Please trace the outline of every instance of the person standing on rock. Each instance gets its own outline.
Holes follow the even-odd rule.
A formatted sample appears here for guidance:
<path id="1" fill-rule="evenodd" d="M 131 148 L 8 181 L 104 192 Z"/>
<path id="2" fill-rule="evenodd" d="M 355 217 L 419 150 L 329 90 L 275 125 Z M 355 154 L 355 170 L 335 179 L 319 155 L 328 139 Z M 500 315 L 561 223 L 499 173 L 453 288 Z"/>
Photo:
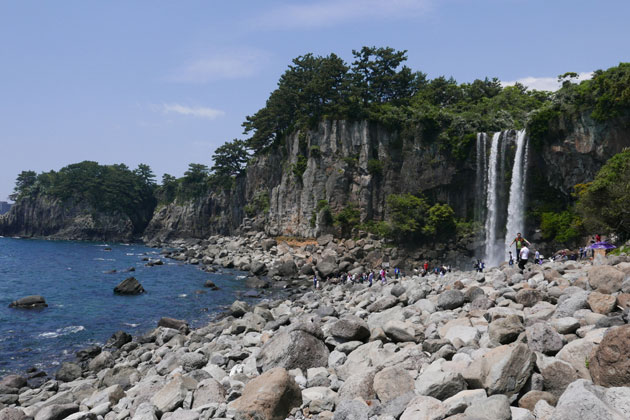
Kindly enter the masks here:
<path id="1" fill-rule="evenodd" d="M 523 270 L 528 261 L 529 253 L 530 252 L 527 246 L 523 244 L 523 246 L 520 250 L 518 265 L 521 270 Z"/>
<path id="2" fill-rule="evenodd" d="M 509 251 L 509 266 L 513 266 L 514 262 L 513 257 L 513 255 L 511 251 Z"/>
<path id="3" fill-rule="evenodd" d="M 425 261 L 423 266 L 425 274 L 428 273 L 429 266 L 428 261 Z"/>
<path id="4" fill-rule="evenodd" d="M 386 279 L 387 274 L 385 270 L 386 269 L 381 269 L 381 277 L 382 285 L 385 285 L 387 282 L 387 277 Z"/>
<path id="5" fill-rule="evenodd" d="M 540 258 L 540 254 L 538 250 L 536 250 L 535 254 L 534 263 L 537 264 L 539 263 Z"/>
<path id="6" fill-rule="evenodd" d="M 371 270 L 368 276 L 368 279 L 369 287 L 372 287 L 374 276 L 373 270 L 372 272 Z"/>
<path id="7" fill-rule="evenodd" d="M 516 248 L 517 262 L 518 263 L 520 259 L 520 254 L 521 248 L 525 245 L 531 245 L 529 241 L 522 237 L 521 233 L 519 232 L 516 237 L 512 242 L 510 245 L 515 244 Z"/>
<path id="8" fill-rule="evenodd" d="M 313 278 L 313 285 L 316 290 L 318 287 L 318 283 L 316 274 Z"/>

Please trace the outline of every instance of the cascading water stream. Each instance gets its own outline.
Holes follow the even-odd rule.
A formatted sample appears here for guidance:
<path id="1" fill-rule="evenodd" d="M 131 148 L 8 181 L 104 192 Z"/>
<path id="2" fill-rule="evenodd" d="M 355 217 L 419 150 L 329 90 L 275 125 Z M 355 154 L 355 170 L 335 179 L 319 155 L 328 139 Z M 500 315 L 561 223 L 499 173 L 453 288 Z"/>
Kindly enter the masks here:
<path id="1" fill-rule="evenodd" d="M 526 179 L 528 146 L 526 135 L 526 131 L 524 129 L 517 132 L 517 144 L 511 180 L 505 240 L 506 252 L 518 232 L 523 232 L 524 228 L 525 186 Z"/>
<path id="2" fill-rule="evenodd" d="M 485 257 L 487 265 L 497 265 L 496 256 L 497 240 L 496 236 L 498 212 L 497 175 L 499 143 L 501 133 L 497 132 L 493 134 L 491 142 L 491 150 L 488 165 L 488 184 L 486 204 L 487 212 L 485 226 Z"/>

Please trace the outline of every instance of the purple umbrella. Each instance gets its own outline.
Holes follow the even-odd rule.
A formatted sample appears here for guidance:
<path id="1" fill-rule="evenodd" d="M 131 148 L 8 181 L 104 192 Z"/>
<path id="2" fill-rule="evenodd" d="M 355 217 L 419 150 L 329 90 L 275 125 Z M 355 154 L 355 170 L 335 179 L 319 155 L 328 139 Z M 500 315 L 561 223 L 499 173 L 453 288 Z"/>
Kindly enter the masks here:
<path id="1" fill-rule="evenodd" d="M 617 247 L 607 242 L 597 242 L 589 246 L 590 249 L 604 249 L 608 250 L 609 249 L 613 249 Z"/>

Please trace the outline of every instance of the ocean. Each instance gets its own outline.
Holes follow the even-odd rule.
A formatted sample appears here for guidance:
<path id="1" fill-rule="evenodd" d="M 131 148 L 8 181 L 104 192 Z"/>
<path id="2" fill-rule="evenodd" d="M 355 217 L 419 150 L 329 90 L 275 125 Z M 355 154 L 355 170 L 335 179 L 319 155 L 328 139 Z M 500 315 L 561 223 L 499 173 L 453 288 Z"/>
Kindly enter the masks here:
<path id="1" fill-rule="evenodd" d="M 210 273 L 201 270 L 197 267 L 162 258 L 165 264 L 151 267 L 145 266 L 147 257 L 154 259 L 161 258 L 159 250 L 136 244 L 113 244 L 4 238 L 0 237 L 0 377 L 10 373 L 20 373 L 33 366 L 51 375 L 62 361 L 71 360 L 77 350 L 93 344 L 102 345 L 115 331 L 122 330 L 133 335 L 142 334 L 157 326 L 158 320 L 164 316 L 187 320 L 192 327 L 203 325 L 247 290 L 244 284 L 244 273 L 232 270 Z M 147 293 L 135 296 L 114 295 L 113 289 L 121 280 L 133 275 L 143 286 Z M 17 309 L 7 307 L 11 302 L 27 295 L 43 295 L 49 307 L 41 309 Z M 210 279 L 219 287 L 219 291 L 212 291 L 202 286 Z M 132 267 L 136 268 L 134 272 L 121 272 Z"/>

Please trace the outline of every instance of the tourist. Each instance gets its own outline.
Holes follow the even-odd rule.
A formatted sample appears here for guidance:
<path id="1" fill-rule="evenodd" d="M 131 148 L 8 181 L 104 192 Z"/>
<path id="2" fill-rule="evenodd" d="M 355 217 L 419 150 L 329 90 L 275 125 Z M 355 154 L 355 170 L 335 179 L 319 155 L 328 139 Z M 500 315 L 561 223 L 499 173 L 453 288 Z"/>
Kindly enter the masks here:
<path id="1" fill-rule="evenodd" d="M 595 235 L 595 241 L 598 242 L 596 243 L 601 242 L 601 236 L 598 234 Z"/>
<path id="2" fill-rule="evenodd" d="M 425 261 L 423 266 L 425 274 L 426 273 L 428 273 L 429 267 L 428 261 Z"/>
<path id="3" fill-rule="evenodd" d="M 395 279 L 398 279 L 400 275 L 400 271 L 399 268 L 396 267 L 394 270 L 395 275 Z"/>
<path id="4" fill-rule="evenodd" d="M 381 279 L 382 285 L 385 285 L 387 282 L 387 278 L 386 280 L 387 273 L 385 269 L 381 269 Z"/>
<path id="5" fill-rule="evenodd" d="M 513 257 L 513 255 L 511 251 L 509 251 L 509 266 L 513 266 L 514 262 Z"/>
<path id="6" fill-rule="evenodd" d="M 520 256 L 520 252 L 521 248 L 525 245 L 532 245 L 526 239 L 522 237 L 520 231 L 510 245 L 515 244 L 516 248 L 517 263 L 519 262 Z"/>
<path id="7" fill-rule="evenodd" d="M 316 274 L 313 278 L 313 285 L 315 289 L 319 288 L 317 286 L 318 284 L 317 277 Z"/>
<path id="8" fill-rule="evenodd" d="M 372 272 L 371 270 L 368 276 L 368 280 L 369 286 L 367 287 L 372 287 L 374 276 L 373 270 Z"/>
<path id="9" fill-rule="evenodd" d="M 536 250 L 535 254 L 534 263 L 537 264 L 539 263 L 540 258 L 540 254 L 538 250 Z"/>
<path id="10" fill-rule="evenodd" d="M 521 270 L 523 270 L 528 261 L 529 253 L 530 252 L 526 245 L 523 245 L 520 251 L 518 262 L 518 265 Z"/>

